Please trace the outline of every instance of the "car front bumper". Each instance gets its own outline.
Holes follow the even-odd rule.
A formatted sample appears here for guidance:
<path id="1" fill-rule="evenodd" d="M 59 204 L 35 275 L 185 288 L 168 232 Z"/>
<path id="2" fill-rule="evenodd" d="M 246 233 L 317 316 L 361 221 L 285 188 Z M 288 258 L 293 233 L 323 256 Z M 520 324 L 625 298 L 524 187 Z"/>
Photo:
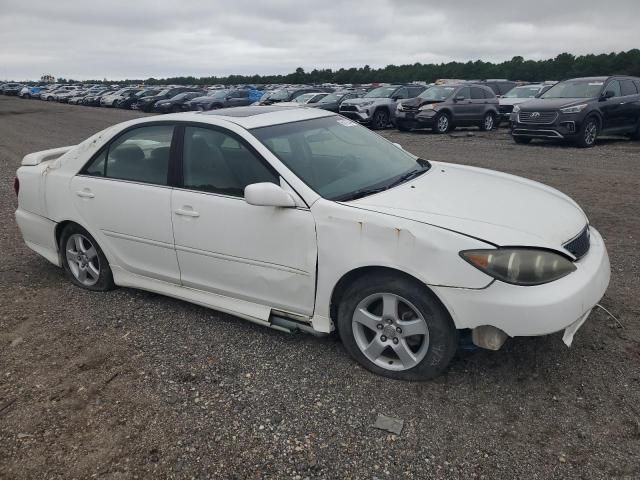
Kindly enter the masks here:
<path id="1" fill-rule="evenodd" d="M 510 120 L 511 132 L 513 136 L 536 138 L 541 138 L 563 140 L 572 140 L 578 136 L 582 125 L 582 118 L 574 114 L 559 114 L 557 118 L 554 122 L 545 124 L 536 124 L 519 122 L 517 113 L 511 113 L 509 120 Z"/>
<path id="2" fill-rule="evenodd" d="M 367 124 L 371 122 L 371 112 L 369 109 L 351 110 L 344 110 L 340 109 L 339 114 L 353 120 L 363 124 Z"/>
<path id="3" fill-rule="evenodd" d="M 400 110 L 396 110 L 395 115 L 395 120 L 396 124 L 401 123 L 412 128 L 417 128 L 432 127 L 434 124 L 434 120 L 437 114 L 436 110 L 429 109 L 429 110 L 408 111 Z"/>
<path id="4" fill-rule="evenodd" d="M 560 279 L 543 285 L 533 286 L 517 286 L 495 280 L 485 289 L 468 289 L 445 287 L 431 287 L 448 309 L 458 329 L 473 328 L 486 325 L 500 329 L 510 336 L 537 336 L 550 334 L 574 327 L 586 319 L 593 307 L 600 301 L 608 286 L 610 278 L 610 267 L 608 255 L 602 237 L 595 228 L 591 227 L 591 244 L 589 252 L 576 263 L 577 270 Z"/>

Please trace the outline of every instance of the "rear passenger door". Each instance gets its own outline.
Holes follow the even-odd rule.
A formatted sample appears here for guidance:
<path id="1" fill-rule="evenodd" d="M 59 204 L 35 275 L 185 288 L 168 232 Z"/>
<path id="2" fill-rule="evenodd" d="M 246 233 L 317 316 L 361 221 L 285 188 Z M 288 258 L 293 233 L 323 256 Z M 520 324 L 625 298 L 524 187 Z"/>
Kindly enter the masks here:
<path id="1" fill-rule="evenodd" d="M 127 129 L 102 148 L 72 180 L 70 186 L 75 206 L 84 225 L 104 249 L 115 275 L 122 270 L 138 275 L 173 283 L 179 283 L 179 270 L 173 243 L 173 232 L 171 220 L 171 189 L 169 185 L 169 163 L 175 125 L 164 122 Z"/>
<path id="2" fill-rule="evenodd" d="M 628 128 L 632 131 L 635 131 L 640 121 L 640 94 L 633 80 L 627 79 L 620 80 L 621 90 L 621 104 L 620 104 L 622 120 L 622 126 Z"/>
<path id="3" fill-rule="evenodd" d="M 605 92 L 613 92 L 613 96 L 602 101 L 600 107 L 603 117 L 603 123 L 602 130 L 609 131 L 615 131 L 625 126 L 624 101 L 622 97 L 621 85 L 619 80 L 611 80 L 606 85 L 603 91 Z"/>
<path id="4" fill-rule="evenodd" d="M 453 123 L 457 125 L 467 125 L 471 123 L 470 119 L 473 115 L 473 104 L 471 98 L 470 87 L 463 87 L 458 89 L 454 96 L 454 101 L 452 105 L 452 109 L 454 114 Z"/>
<path id="5" fill-rule="evenodd" d="M 470 91 L 471 101 L 472 108 L 468 119 L 470 123 L 477 123 L 481 122 L 484 115 L 486 111 L 487 101 L 484 90 L 480 88 L 476 87 L 470 87 Z"/>
<path id="6" fill-rule="evenodd" d="M 188 125 L 179 128 L 184 131 L 183 146 L 180 153 L 182 180 L 172 194 L 171 205 L 176 250 L 180 267 L 182 285 L 189 287 L 302 315 L 311 315 L 313 311 L 317 251 L 314 219 L 309 209 L 264 207 L 251 205 L 244 201 L 244 188 L 250 184 L 263 182 L 282 183 L 279 175 L 249 144 L 236 134 L 220 127 Z"/>

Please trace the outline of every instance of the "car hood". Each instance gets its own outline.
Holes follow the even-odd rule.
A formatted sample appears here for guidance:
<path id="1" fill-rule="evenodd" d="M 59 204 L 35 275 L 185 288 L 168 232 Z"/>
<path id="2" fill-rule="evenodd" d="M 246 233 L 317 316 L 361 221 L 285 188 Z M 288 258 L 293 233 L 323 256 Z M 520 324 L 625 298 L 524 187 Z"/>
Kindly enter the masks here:
<path id="1" fill-rule="evenodd" d="M 520 107 L 529 111 L 556 110 L 565 107 L 589 102 L 595 99 L 583 98 L 553 98 L 545 99 L 539 98 L 541 99 L 530 99 Z"/>
<path id="2" fill-rule="evenodd" d="M 502 105 L 512 105 L 521 104 L 525 102 L 530 102 L 536 99 L 532 98 L 500 98 L 499 100 L 499 104 Z"/>
<path id="3" fill-rule="evenodd" d="M 350 99 L 343 101 L 341 105 L 361 105 L 367 103 L 374 102 L 379 104 L 382 103 L 390 103 L 393 101 L 389 98 L 383 97 L 372 97 L 366 98 L 361 98 Z"/>
<path id="4" fill-rule="evenodd" d="M 528 246 L 561 250 L 563 244 L 577 235 L 584 227 L 588 221 L 583 211 L 572 199 L 551 187 L 519 177 L 489 170 L 445 163 L 432 162 L 432 169 L 414 180 L 385 191 L 347 203 L 351 206 L 370 210 L 440 227 L 483 240 L 498 246 Z"/>

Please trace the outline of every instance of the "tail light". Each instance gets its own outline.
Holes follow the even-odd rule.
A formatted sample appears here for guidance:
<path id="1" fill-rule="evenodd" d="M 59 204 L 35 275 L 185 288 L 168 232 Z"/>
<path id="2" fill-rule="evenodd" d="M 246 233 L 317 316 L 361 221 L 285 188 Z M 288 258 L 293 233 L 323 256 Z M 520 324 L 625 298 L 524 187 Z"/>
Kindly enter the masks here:
<path id="1" fill-rule="evenodd" d="M 20 183 L 18 177 L 15 177 L 14 182 L 14 190 L 17 197 L 19 194 L 20 187 Z"/>

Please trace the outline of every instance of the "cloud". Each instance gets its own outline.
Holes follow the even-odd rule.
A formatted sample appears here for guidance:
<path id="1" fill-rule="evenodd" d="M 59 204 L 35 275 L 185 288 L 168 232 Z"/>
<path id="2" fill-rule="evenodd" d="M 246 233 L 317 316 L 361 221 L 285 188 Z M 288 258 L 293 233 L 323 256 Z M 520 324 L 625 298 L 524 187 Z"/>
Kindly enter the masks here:
<path id="1" fill-rule="evenodd" d="M 208 75 L 289 73 L 301 65 L 305 70 L 369 65 L 375 67 L 396 64 L 476 60 L 501 61 L 517 55 L 534 59 L 549 58 L 565 51 L 578 54 L 611 52 L 637 48 L 637 22 L 640 12 L 639 0 L 617 0 L 614 5 L 606 6 L 593 0 L 541 0 L 517 3 L 512 0 L 437 2 L 421 0 L 323 0 L 271 0 L 263 2 L 236 0 L 160 2 L 150 0 L 95 2 L 72 0 L 63 2 L 3 0 L 0 28 L 0 79 L 34 79 L 45 73 L 70 78 L 139 78 L 187 75 Z"/>

